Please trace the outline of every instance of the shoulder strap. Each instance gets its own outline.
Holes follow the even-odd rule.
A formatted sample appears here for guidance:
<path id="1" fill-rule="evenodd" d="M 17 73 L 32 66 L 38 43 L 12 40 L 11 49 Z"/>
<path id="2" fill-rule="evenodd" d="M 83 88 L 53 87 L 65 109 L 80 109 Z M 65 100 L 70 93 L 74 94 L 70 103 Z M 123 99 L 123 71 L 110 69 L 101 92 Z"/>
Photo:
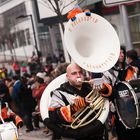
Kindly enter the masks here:
<path id="1" fill-rule="evenodd" d="M 65 96 L 59 91 L 58 91 L 62 97 L 62 99 L 67 106 L 69 103 Z"/>
<path id="2" fill-rule="evenodd" d="M 60 98 L 56 93 L 55 96 L 56 96 L 61 100 L 67 105 L 69 104 L 69 103 L 65 96 L 60 92 L 62 91 L 57 90 L 60 94 L 62 98 Z M 53 94 L 53 92 L 51 92 L 51 97 Z"/>
<path id="3" fill-rule="evenodd" d="M 109 70 L 102 74 L 105 76 L 106 79 L 108 79 L 110 81 L 111 85 L 115 85 L 119 80 L 118 76 L 115 74 L 113 69 L 109 69 Z M 110 76 L 106 76 L 106 74 Z M 110 78 L 111 76 L 112 78 Z M 105 73 L 107 73 L 105 74 Z M 114 80 L 113 79 L 114 79 Z M 113 81 L 112 80 L 113 80 Z M 113 81 L 114 81 L 114 82 Z M 114 83 L 114 84 L 113 84 Z"/>

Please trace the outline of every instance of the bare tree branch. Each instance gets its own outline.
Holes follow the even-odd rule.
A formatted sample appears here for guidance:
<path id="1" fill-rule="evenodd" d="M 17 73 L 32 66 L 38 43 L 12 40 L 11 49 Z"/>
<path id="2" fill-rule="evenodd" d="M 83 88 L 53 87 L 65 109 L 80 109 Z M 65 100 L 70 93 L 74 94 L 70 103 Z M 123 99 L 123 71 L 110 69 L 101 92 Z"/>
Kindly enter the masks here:
<path id="1" fill-rule="evenodd" d="M 62 8 L 63 10 L 63 5 L 65 5 L 66 1 L 67 0 L 60 0 L 59 2 L 60 12 Z"/>
<path id="2" fill-rule="evenodd" d="M 43 5 L 48 8 L 53 12 L 55 12 L 53 5 L 48 1 L 44 0 L 40 0 L 39 2 Z"/>
<path id="3" fill-rule="evenodd" d="M 75 2 L 77 0 L 74 0 L 72 1 L 66 5 L 61 9 L 61 12 L 63 12 L 63 10 L 71 4 Z"/>
<path id="4" fill-rule="evenodd" d="M 53 4 L 51 0 L 48 0 L 56 13 L 57 13 L 57 10 Z M 54 0 L 54 2 L 55 2 L 55 1 Z"/>
<path id="5" fill-rule="evenodd" d="M 59 11 L 62 15 L 63 10 L 70 5 L 76 1 L 76 0 L 71 1 L 70 3 L 66 4 L 66 0 L 42 0 L 38 1 L 46 7 L 49 8 L 49 9 L 57 14 L 59 14 Z M 59 7 L 56 6 L 57 4 L 58 6 Z M 54 1 L 54 3 L 52 2 Z"/>
<path id="6" fill-rule="evenodd" d="M 70 2 L 68 3 L 69 0 L 40 0 L 41 3 L 52 11 L 56 13 L 59 19 L 59 22 L 61 26 L 63 31 L 64 31 L 63 19 L 63 15 L 62 14 L 64 13 L 62 13 L 64 9 L 65 8 L 69 6 L 69 5 L 74 3 L 76 0 L 70 0 Z"/>
<path id="7" fill-rule="evenodd" d="M 49 2 L 44 0 L 40 0 L 39 3 L 41 4 L 52 11 L 53 12 L 55 12 L 53 8 Z"/>

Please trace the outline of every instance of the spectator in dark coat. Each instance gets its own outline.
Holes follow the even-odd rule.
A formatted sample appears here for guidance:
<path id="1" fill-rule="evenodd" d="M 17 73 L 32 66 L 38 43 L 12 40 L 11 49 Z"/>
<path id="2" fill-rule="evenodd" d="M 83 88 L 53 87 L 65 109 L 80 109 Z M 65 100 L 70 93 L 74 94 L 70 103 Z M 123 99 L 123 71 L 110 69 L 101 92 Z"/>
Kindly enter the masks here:
<path id="1" fill-rule="evenodd" d="M 36 104 L 35 100 L 32 96 L 32 91 L 29 81 L 28 83 L 28 79 L 26 75 L 23 75 L 21 81 L 22 81 L 22 85 L 21 89 L 22 87 L 22 90 L 21 94 L 22 92 L 21 99 L 22 103 L 24 112 L 24 118 L 23 116 L 24 122 L 25 123 L 27 130 L 26 128 L 26 132 L 29 132 L 34 130 L 34 128 L 32 122 L 32 113 L 34 112 Z"/>
<path id="2" fill-rule="evenodd" d="M 13 76 L 12 79 L 13 85 L 13 89 L 11 94 L 12 100 L 13 100 L 15 104 L 18 109 L 18 113 L 17 111 L 18 115 L 20 115 L 22 118 L 23 111 L 22 110 L 20 97 L 20 93 L 21 89 L 20 90 L 21 84 L 21 80 L 20 82 L 19 76 L 15 75 L 17 76 Z"/>

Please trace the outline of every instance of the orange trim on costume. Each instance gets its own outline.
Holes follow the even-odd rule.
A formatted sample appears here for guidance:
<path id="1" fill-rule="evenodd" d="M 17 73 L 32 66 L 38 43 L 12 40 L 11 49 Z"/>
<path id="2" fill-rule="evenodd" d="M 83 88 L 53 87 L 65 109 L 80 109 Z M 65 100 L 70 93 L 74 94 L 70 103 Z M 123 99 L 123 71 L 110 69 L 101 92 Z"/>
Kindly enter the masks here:
<path id="1" fill-rule="evenodd" d="M 74 105 L 73 108 L 73 109 L 76 113 L 79 109 L 77 105 Z"/>
<path id="2" fill-rule="evenodd" d="M 18 140 L 17 136 L 15 135 L 13 139 L 14 140 Z"/>
<path id="3" fill-rule="evenodd" d="M 23 120 L 18 116 L 15 117 L 16 126 L 20 123 L 22 122 L 23 124 Z"/>
<path id="4" fill-rule="evenodd" d="M 84 98 L 81 97 L 78 102 L 79 107 L 78 111 L 82 106 L 83 108 L 86 104 Z"/>
<path id="5" fill-rule="evenodd" d="M 107 84 L 108 83 L 103 83 L 106 89 L 107 88 L 108 89 L 108 93 L 106 94 L 105 95 L 102 91 L 101 94 L 105 97 L 109 97 L 112 93 L 112 89 L 111 85 Z"/>
<path id="6" fill-rule="evenodd" d="M 76 14 L 82 13 L 83 12 L 80 8 L 76 8 L 72 10 L 68 13 L 67 18 L 70 19 L 76 16 Z"/>
<path id="7" fill-rule="evenodd" d="M 70 122 L 72 122 L 72 118 L 70 108 L 69 104 L 68 106 L 61 107 L 60 110 L 61 114 L 65 120 L 65 121 Z"/>
<path id="8" fill-rule="evenodd" d="M 131 80 L 134 75 L 135 71 L 134 69 L 132 70 L 128 69 L 127 74 L 125 79 L 126 81 Z"/>
<path id="9" fill-rule="evenodd" d="M 116 124 L 115 123 L 115 118 L 116 120 L 115 115 L 112 115 L 111 122 L 112 125 Z"/>
<path id="10" fill-rule="evenodd" d="M 8 109 L 9 108 L 5 107 L 3 109 L 2 107 L 1 114 L 2 118 L 5 119 L 9 118 L 10 117 L 10 113 L 8 116 Z"/>
<path id="11" fill-rule="evenodd" d="M 49 107 L 48 109 L 49 111 L 53 111 L 57 108 L 51 107 Z"/>

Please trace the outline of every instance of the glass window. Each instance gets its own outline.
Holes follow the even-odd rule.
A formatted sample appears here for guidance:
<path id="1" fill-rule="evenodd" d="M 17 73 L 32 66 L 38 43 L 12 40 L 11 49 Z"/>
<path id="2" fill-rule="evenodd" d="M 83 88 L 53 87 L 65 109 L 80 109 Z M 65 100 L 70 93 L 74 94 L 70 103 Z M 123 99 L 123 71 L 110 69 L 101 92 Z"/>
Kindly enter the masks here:
<path id="1" fill-rule="evenodd" d="M 7 23 L 11 24 L 11 27 L 13 25 L 13 21 L 16 21 L 18 19 L 15 19 L 21 15 L 26 15 L 26 12 L 25 3 L 21 3 L 23 4 L 20 4 L 9 10 L 3 13 L 4 17 L 4 21 L 7 25 Z"/>
<path id="2" fill-rule="evenodd" d="M 17 40 L 17 33 L 16 32 L 12 34 L 13 47 L 16 48 L 18 47 Z"/>
<path id="3" fill-rule="evenodd" d="M 139 26 L 140 20 L 140 16 L 136 16 L 138 17 L 134 17 L 130 18 L 129 22 L 130 24 L 130 28 L 132 40 L 134 42 L 139 42 L 140 40 L 140 24 Z"/>
<path id="4" fill-rule="evenodd" d="M 134 2 L 136 3 L 132 3 L 128 5 L 127 6 L 127 11 L 129 19 L 130 30 L 131 34 L 132 43 L 135 50 L 136 49 L 139 53 L 140 51 L 140 23 L 139 25 L 140 21 L 140 2 Z"/>
<path id="5" fill-rule="evenodd" d="M 29 31 L 29 29 L 26 29 L 25 32 L 26 39 L 27 43 L 27 45 L 30 45 L 31 43 L 31 39 Z"/>
<path id="6" fill-rule="evenodd" d="M 20 30 L 22 31 L 17 32 L 17 35 L 19 46 L 25 46 L 26 44 L 25 36 L 24 31 L 25 30 Z"/>
<path id="7" fill-rule="evenodd" d="M 5 2 L 10 0 L 0 0 L 0 4 Z"/>
<path id="8" fill-rule="evenodd" d="M 140 2 L 135 2 L 137 3 L 131 3 L 127 5 L 127 9 L 128 15 L 132 15 L 140 13 Z"/>

